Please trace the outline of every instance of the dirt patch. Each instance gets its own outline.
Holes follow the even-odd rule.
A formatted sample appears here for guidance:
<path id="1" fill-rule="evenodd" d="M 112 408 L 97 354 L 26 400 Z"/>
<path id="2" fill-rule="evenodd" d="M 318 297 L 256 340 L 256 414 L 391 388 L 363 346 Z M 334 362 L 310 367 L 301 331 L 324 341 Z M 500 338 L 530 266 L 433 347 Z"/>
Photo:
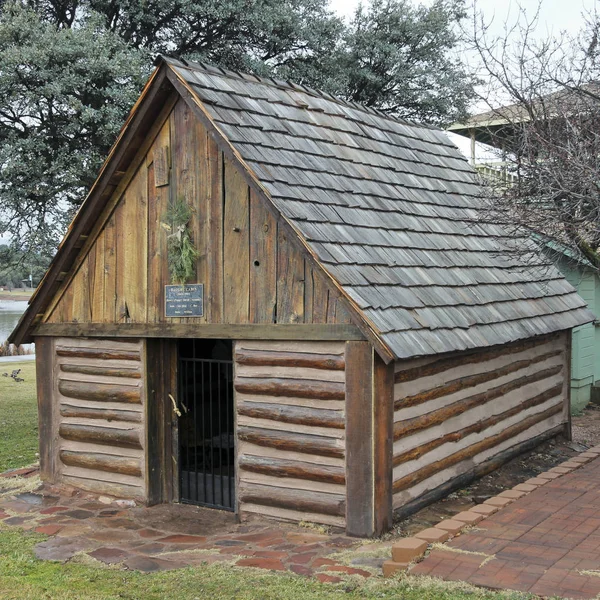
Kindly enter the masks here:
<path id="1" fill-rule="evenodd" d="M 513 487 L 553 467 L 590 447 L 600 444 L 600 407 L 588 405 L 581 416 L 572 418 L 573 441 L 568 441 L 561 436 L 545 442 L 533 450 L 513 459 L 494 472 L 479 479 L 472 484 L 453 493 L 445 498 L 430 505 L 405 519 L 394 523 L 394 529 L 387 536 L 404 537 L 412 535 L 425 528 L 433 526 L 443 519 L 454 515 L 484 501 L 488 498 Z"/>

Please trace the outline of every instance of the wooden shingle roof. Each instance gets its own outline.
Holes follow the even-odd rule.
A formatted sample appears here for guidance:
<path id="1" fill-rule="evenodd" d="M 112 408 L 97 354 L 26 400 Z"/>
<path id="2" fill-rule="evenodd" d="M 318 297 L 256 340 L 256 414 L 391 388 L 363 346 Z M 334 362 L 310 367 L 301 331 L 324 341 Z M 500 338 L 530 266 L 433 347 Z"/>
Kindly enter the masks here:
<path id="1" fill-rule="evenodd" d="M 209 66 L 163 58 L 236 150 L 280 212 L 302 236 L 320 263 L 360 310 L 368 324 L 398 359 L 495 345 L 578 326 L 594 319 L 584 302 L 554 267 L 525 268 L 518 256 L 502 252 L 510 238 L 499 225 L 481 222 L 482 200 L 475 172 L 443 132 L 426 126 L 395 120 L 381 113 L 291 83 L 235 73 Z"/>

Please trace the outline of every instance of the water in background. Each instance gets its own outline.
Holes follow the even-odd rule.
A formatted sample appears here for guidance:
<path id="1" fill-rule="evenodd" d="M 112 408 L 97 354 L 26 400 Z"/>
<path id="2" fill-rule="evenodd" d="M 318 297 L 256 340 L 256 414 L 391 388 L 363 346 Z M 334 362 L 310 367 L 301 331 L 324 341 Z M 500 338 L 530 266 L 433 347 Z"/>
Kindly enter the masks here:
<path id="1" fill-rule="evenodd" d="M 4 342 L 17 324 L 21 316 L 27 307 L 27 301 L 8 301 L 0 300 L 0 343 Z M 26 348 L 33 348 L 33 344 L 25 345 Z"/>

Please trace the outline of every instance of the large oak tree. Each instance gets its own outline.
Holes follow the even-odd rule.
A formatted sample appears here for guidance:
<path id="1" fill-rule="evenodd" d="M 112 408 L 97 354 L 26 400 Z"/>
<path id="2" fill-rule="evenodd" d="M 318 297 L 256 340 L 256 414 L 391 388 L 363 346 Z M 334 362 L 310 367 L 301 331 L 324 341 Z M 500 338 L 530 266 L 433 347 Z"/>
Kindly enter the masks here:
<path id="1" fill-rule="evenodd" d="M 436 123 L 450 122 L 463 116 L 473 92 L 473 78 L 453 53 L 459 44 L 458 25 L 465 17 L 463 0 L 436 0 L 426 8 L 408 0 L 374 0 L 358 9 L 348 24 L 335 15 L 324 0 L 11 0 L 0 5 L 0 95 L 4 100 L 0 109 L 0 233 L 9 232 L 13 244 L 23 249 L 55 245 L 66 223 L 80 203 L 152 67 L 152 58 L 159 53 L 168 53 L 236 69 L 293 80 L 400 116 Z"/>

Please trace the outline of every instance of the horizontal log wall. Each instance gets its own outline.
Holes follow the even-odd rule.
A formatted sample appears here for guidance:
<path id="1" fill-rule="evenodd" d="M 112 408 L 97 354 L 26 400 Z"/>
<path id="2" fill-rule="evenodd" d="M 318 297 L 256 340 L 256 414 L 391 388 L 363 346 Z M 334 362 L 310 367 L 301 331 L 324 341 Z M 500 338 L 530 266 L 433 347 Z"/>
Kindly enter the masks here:
<path id="1" fill-rule="evenodd" d="M 567 334 L 565 332 L 474 353 L 456 354 L 448 358 L 430 358 L 396 362 L 394 377 L 393 472 L 392 485 L 394 510 L 398 511 L 463 474 L 476 470 L 478 466 L 516 446 L 559 426 L 564 422 L 568 380 Z"/>
<path id="2" fill-rule="evenodd" d="M 345 344 L 341 342 L 278 342 L 242 341 L 235 345 L 235 380 L 237 419 L 238 493 L 240 513 L 256 513 L 296 521 L 309 521 L 345 527 L 346 508 L 345 437 Z"/>
<path id="3" fill-rule="evenodd" d="M 313 268 L 295 241 L 283 229 L 183 101 L 179 99 L 163 124 L 157 123 L 146 156 L 135 162 L 136 168 L 127 173 L 129 184 L 114 197 L 99 221 L 100 225 L 85 242 L 78 258 L 45 313 L 43 322 L 51 324 L 75 323 L 138 324 L 263 324 L 349 324 L 350 319 L 345 302 L 318 269 Z M 168 236 L 172 234 L 165 218 L 170 202 L 185 199 L 192 207 L 190 233 L 198 251 L 193 282 L 204 283 L 204 317 L 180 319 L 165 317 L 164 285 L 172 283 L 167 258 Z"/>
<path id="4" fill-rule="evenodd" d="M 144 446 L 145 404 L 143 342 L 77 338 L 57 338 L 54 342 L 54 390 L 58 439 L 56 451 L 57 479 L 83 489 L 123 497 L 146 499 Z"/>

